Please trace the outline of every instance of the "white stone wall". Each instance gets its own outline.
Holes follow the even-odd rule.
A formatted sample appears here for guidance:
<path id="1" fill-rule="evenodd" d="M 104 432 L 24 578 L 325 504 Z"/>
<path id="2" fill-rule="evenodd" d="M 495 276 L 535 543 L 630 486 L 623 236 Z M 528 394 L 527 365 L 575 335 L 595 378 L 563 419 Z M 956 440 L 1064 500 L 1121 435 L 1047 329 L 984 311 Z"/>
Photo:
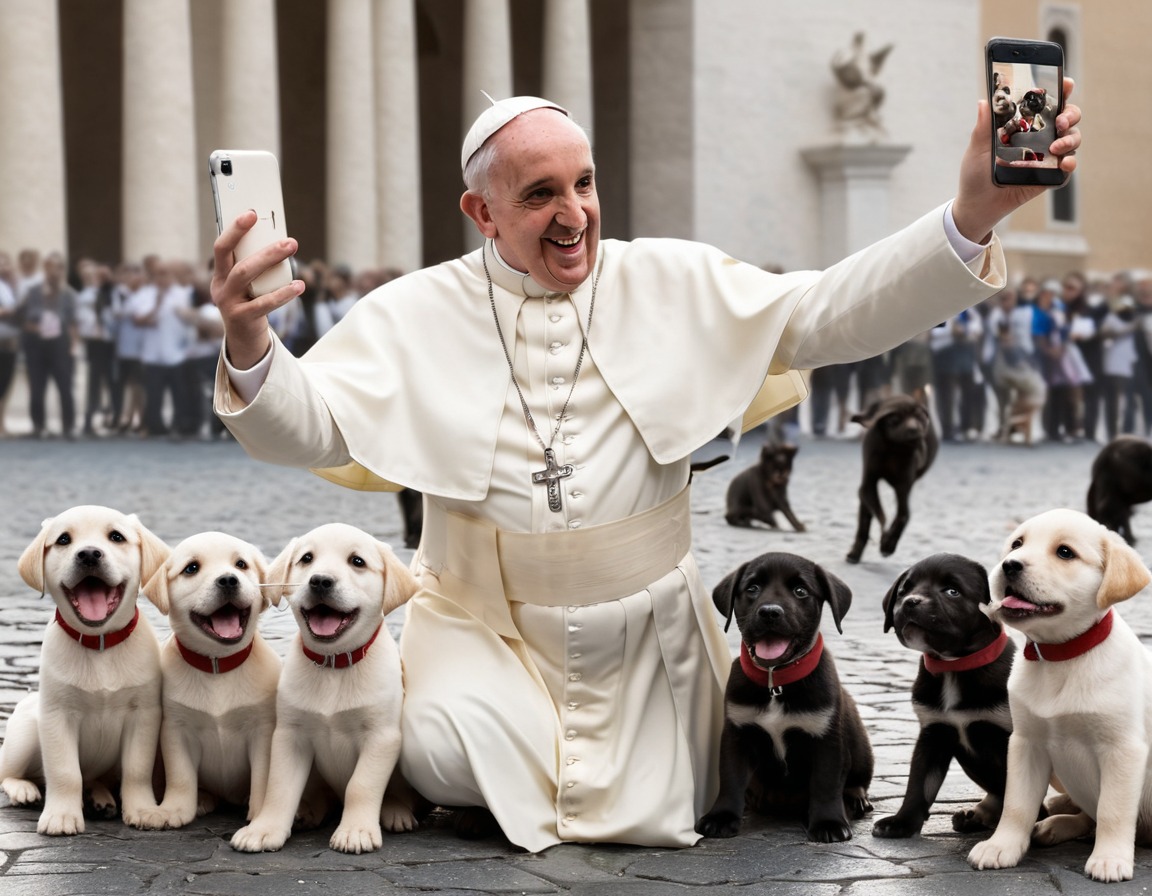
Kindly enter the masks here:
<path id="1" fill-rule="evenodd" d="M 980 8 L 977 0 L 874 0 L 865 3 L 819 0 L 793 3 L 759 0 L 694 0 L 694 224 L 692 237 L 721 246 L 739 258 L 758 264 L 771 263 L 790 269 L 821 267 L 818 182 L 799 154 L 803 147 L 829 139 L 836 82 L 828 64 L 838 50 L 847 49 L 855 31 L 865 30 L 869 50 L 894 43 L 881 71 L 887 92 L 881 112 L 891 143 L 912 145 L 912 151 L 893 174 L 888 230 L 896 230 L 954 194 L 961 157 L 975 119 L 977 101 L 983 94 L 983 42 L 980 35 Z"/>

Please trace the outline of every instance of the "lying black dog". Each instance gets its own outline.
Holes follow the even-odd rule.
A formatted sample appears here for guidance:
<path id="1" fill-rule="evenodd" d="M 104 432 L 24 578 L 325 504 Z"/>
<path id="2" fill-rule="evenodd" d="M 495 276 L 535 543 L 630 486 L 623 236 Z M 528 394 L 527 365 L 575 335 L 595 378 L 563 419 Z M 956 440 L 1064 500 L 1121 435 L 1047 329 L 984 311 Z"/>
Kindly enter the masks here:
<path id="1" fill-rule="evenodd" d="M 781 512 L 796 531 L 803 532 L 806 528 L 796 517 L 790 506 L 787 493 L 794 458 L 797 452 L 797 446 L 767 442 L 762 446 L 758 463 L 737 474 L 729 484 L 726 497 L 727 511 L 725 519 L 731 526 L 750 527 L 755 520 L 777 529 L 774 513 Z"/>
<path id="2" fill-rule="evenodd" d="M 695 831 L 709 837 L 731 837 L 740 831 L 746 802 L 756 811 L 793 810 L 804 814 L 809 839 L 826 843 L 851 839 L 850 818 L 859 818 L 872 809 L 867 796 L 874 764 L 870 743 L 855 703 L 841 685 L 831 656 L 824 648 L 819 626 L 824 604 L 829 606 L 838 630 L 852 600 L 848 585 L 808 560 L 790 553 L 768 553 L 753 559 L 723 579 L 713 591 L 713 602 L 730 623 L 734 616 L 742 636 L 741 656 L 733 662 L 727 687 L 720 755 L 720 793 L 711 810 L 697 822 Z"/>
<path id="3" fill-rule="evenodd" d="M 923 559 L 899 575 L 884 599 L 885 632 L 894 628 L 902 645 L 923 653 L 911 697 L 921 728 L 913 753 L 905 797 L 897 814 L 877 820 L 872 835 L 885 838 L 907 838 L 920 832 L 953 758 L 987 796 L 974 808 L 956 812 L 951 820 L 955 831 L 966 832 L 995 827 L 1000 815 L 1006 779 L 1008 741 L 1012 726 L 1006 687 L 1016 648 L 1003 628 L 980 611 L 990 600 L 988 574 L 981 564 L 959 555 L 942 553 Z"/>
<path id="4" fill-rule="evenodd" d="M 1132 505 L 1152 500 L 1152 443 L 1134 436 L 1123 435 L 1114 439 L 1102 448 L 1093 461 L 1091 472 L 1092 477 L 1087 497 L 1087 512 L 1091 517 L 1119 534 L 1131 545 L 1136 542 L 1131 526 Z"/>
<path id="5" fill-rule="evenodd" d="M 927 408 L 913 397 L 906 395 L 895 395 L 872 404 L 865 413 L 855 415 L 850 419 L 868 428 L 862 443 L 863 466 L 862 479 L 858 494 L 860 503 L 857 530 L 854 543 L 846 558 L 849 562 L 858 563 L 867 542 L 873 516 L 878 520 L 882 529 L 880 544 L 881 555 L 888 556 L 893 553 L 910 517 L 909 498 L 913 485 L 930 467 L 938 451 L 938 439 Z M 888 482 L 896 494 L 897 510 L 890 527 L 884 529 L 886 517 L 879 498 L 878 487 L 880 480 Z"/>

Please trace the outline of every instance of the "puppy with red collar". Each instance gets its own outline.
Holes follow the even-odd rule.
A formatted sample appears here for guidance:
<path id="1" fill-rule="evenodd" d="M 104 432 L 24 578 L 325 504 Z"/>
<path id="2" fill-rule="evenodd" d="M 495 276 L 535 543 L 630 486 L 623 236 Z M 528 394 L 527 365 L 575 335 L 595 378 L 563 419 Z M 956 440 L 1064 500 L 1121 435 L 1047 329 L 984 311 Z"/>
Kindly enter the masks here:
<path id="1" fill-rule="evenodd" d="M 953 830 L 963 832 L 993 828 L 999 819 L 1005 787 L 1008 741 L 1012 726 L 1006 685 L 1017 649 L 1002 625 L 983 612 L 991 601 L 987 573 L 983 565 L 957 554 L 940 553 L 927 557 L 900 574 L 884 598 L 885 632 L 894 629 L 901 644 L 922 654 L 911 698 L 921 728 L 913 753 L 905 796 L 897 813 L 877 820 L 872 835 L 885 838 L 908 838 L 921 831 L 953 759 L 987 795 L 973 808 L 956 812 L 952 819 Z"/>
<path id="2" fill-rule="evenodd" d="M 809 839 L 826 843 L 851 839 L 850 819 L 858 819 L 871 810 L 867 795 L 874 764 L 870 743 L 855 703 L 841 685 L 831 654 L 824 647 L 819 625 L 824 605 L 829 607 L 838 631 L 851 602 L 851 591 L 843 581 L 807 559 L 788 553 L 768 553 L 751 560 L 724 578 L 713 591 L 713 602 L 730 623 L 734 617 L 741 634 L 741 653 L 732 666 L 725 696 L 725 716 L 720 749 L 720 792 L 711 810 L 696 823 L 696 832 L 709 837 L 732 837 L 739 833 L 747 800 L 759 811 L 794 810 L 804 815 Z"/>
<path id="3" fill-rule="evenodd" d="M 1022 661 L 1014 665 L 1008 687 L 1014 729 L 1009 742 L 1007 785 L 1002 816 L 993 836 L 973 847 L 967 860 L 978 869 L 1015 867 L 1031 844 L 1052 845 L 1095 833 L 1095 844 L 1084 869 L 1089 876 L 1100 881 L 1130 880 L 1134 869 L 1134 844 L 1152 844 L 1152 656 L 1113 606 L 1138 594 L 1152 579 L 1141 557 L 1119 536 L 1079 511 L 1060 509 L 1045 512 L 1022 523 L 1009 538 L 1002 562 L 991 572 L 991 616 L 1021 631 L 1028 640 Z M 1074 807 L 1035 822 L 1052 774 L 1059 779 Z"/>
<path id="4" fill-rule="evenodd" d="M 218 801 L 247 807 L 249 820 L 262 808 L 266 789 L 281 660 L 258 632 L 259 616 L 270 604 L 261 591 L 267 563 L 260 550 L 240 539 L 221 532 L 203 532 L 183 540 L 145 586 L 143 591 L 168 618 L 173 632 L 162 647 L 163 707 L 161 746 L 165 775 L 164 795 L 155 827 L 177 828 L 214 809 Z"/>

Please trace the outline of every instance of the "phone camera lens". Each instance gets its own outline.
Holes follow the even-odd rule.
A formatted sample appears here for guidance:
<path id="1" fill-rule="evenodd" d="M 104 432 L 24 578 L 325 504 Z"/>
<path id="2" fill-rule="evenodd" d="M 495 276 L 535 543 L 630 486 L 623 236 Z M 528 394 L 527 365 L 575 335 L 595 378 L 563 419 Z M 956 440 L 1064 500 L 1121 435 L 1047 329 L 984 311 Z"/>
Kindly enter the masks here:
<path id="1" fill-rule="evenodd" d="M 232 160 L 228 159 L 222 159 L 220 168 L 221 172 L 224 176 L 231 176 L 233 172 Z"/>

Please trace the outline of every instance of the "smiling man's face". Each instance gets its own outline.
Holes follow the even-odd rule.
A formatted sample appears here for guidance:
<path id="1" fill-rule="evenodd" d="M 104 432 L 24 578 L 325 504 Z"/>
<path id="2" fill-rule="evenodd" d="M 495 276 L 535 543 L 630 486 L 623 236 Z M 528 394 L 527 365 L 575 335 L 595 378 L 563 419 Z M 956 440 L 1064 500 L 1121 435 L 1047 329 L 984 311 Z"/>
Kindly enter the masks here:
<path id="1" fill-rule="evenodd" d="M 465 193 L 460 205 L 486 237 L 493 239 L 503 260 L 512 267 L 529 273 L 538 284 L 551 291 L 568 292 L 580 285 L 594 269 L 599 236 L 600 212 L 590 146 L 582 130 L 562 113 L 551 109 L 538 109 L 518 116 L 490 138 L 499 142 L 484 195 L 472 192 Z"/>

